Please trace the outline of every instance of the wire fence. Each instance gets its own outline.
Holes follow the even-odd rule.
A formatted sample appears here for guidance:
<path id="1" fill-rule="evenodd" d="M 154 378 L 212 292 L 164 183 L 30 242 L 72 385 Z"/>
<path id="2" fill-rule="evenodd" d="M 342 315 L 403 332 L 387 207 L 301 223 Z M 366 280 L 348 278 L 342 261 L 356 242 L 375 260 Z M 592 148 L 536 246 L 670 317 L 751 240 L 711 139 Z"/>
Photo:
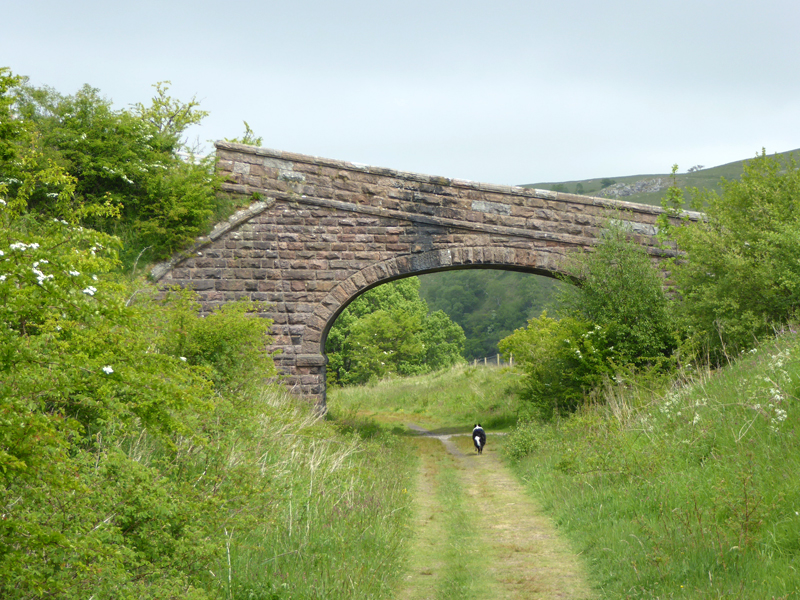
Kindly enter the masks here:
<path id="1" fill-rule="evenodd" d="M 509 356 L 507 361 L 500 353 L 495 355 L 488 356 L 481 358 L 472 359 L 470 362 L 473 366 L 513 366 L 514 362 L 513 354 Z"/>

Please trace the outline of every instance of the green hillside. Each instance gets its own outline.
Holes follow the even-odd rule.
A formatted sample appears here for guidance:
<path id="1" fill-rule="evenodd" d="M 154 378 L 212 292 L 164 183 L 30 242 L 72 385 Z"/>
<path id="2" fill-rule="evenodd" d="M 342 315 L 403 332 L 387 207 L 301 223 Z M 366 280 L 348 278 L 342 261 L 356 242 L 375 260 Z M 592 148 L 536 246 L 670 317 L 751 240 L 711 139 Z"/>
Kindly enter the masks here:
<path id="1" fill-rule="evenodd" d="M 671 180 L 669 172 L 660 174 L 646 174 L 554 182 L 544 182 L 525 184 L 521 187 L 544 189 L 589 195 L 600 196 L 653 205 L 659 205 Z M 752 158 L 748 158 L 722 165 L 677 174 L 676 179 L 678 186 L 683 189 L 691 188 L 720 190 L 719 185 L 721 177 L 730 180 L 739 178 L 742 172 L 743 164 Z M 793 153 L 800 156 L 800 149 L 774 154 L 783 158 Z M 619 196 L 614 195 L 614 189 L 624 187 Z M 637 185 L 647 189 L 636 191 Z M 661 187 L 657 191 L 647 191 L 655 187 Z"/>

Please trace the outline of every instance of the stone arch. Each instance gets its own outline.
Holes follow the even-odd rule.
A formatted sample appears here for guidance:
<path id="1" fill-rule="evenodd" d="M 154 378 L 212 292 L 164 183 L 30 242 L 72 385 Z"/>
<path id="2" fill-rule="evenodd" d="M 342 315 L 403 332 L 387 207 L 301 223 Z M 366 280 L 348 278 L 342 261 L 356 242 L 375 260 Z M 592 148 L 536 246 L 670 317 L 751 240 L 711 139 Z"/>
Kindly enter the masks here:
<path id="1" fill-rule="evenodd" d="M 271 319 L 276 362 L 288 387 L 324 407 L 326 396 L 324 342 L 333 320 L 350 301 L 368 289 L 397 278 L 434 271 L 469 268 L 496 268 L 548 275 L 562 272 L 562 258 L 574 249 L 591 248 L 610 217 L 629 222 L 637 240 L 655 259 L 675 253 L 662 248 L 656 238 L 656 218 L 663 212 L 658 207 L 519 187 L 493 185 L 404 172 L 223 142 L 217 142 L 218 168 L 225 181 L 222 191 L 252 200 L 248 207 L 221 224 L 189 250 L 154 268 L 151 276 L 161 285 L 180 285 L 197 290 L 204 311 L 243 297 L 265 302 L 271 307 L 262 315 Z"/>
<path id="2" fill-rule="evenodd" d="M 306 355 L 318 354 L 324 356 L 327 335 L 338 316 L 356 298 L 370 289 L 401 278 L 429 273 L 472 268 L 510 270 L 545 276 L 568 275 L 561 267 L 562 254 L 554 252 L 539 252 L 478 246 L 474 247 L 462 247 L 444 250 L 430 251 L 410 256 L 394 257 L 371 265 L 355 273 L 334 288 L 317 306 L 307 324 L 301 344 L 301 352 Z"/>

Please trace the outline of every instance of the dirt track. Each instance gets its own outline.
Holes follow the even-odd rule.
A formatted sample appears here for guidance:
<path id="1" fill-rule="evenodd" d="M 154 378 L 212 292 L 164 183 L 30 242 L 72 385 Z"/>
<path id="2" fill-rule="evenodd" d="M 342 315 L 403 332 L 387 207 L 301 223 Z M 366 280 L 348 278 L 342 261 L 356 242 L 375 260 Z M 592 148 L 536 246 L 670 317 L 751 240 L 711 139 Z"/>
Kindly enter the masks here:
<path id="1" fill-rule="evenodd" d="M 406 600 L 457 598 L 478 594 L 485 599 L 586 599 L 592 596 L 577 558 L 536 504 L 524 492 L 521 486 L 500 460 L 490 432 L 486 449 L 482 455 L 475 454 L 469 435 L 432 435 L 419 427 L 409 426 L 422 434 L 417 441 L 421 459 L 415 492 L 414 538 L 408 572 L 397 597 Z M 450 500 L 441 490 L 444 475 L 449 482 Z M 454 493 L 461 497 L 452 499 Z"/>

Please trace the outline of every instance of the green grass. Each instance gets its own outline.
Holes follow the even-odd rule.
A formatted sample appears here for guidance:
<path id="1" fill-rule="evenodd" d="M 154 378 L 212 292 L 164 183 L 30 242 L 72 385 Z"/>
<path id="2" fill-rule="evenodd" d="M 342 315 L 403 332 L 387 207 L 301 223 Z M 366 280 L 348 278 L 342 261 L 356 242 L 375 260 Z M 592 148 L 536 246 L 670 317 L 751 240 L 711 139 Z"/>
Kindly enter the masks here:
<path id="1" fill-rule="evenodd" d="M 306 407 L 287 401 L 276 401 L 262 416 L 262 436 L 256 448 L 237 448 L 233 460 L 254 461 L 262 478 L 263 495 L 260 499 L 269 503 L 259 511 L 261 518 L 243 530 L 225 530 L 229 542 L 225 561 L 219 565 L 219 580 L 224 598 L 238 599 L 309 598 L 383 598 L 389 595 L 403 570 L 411 503 L 407 491 L 414 469 L 414 456 L 398 440 L 377 430 L 359 428 L 321 420 Z"/>
<path id="2" fill-rule="evenodd" d="M 328 406 L 332 415 L 337 418 L 347 415 L 356 415 L 374 420 L 394 428 L 396 433 L 404 432 L 406 423 L 413 423 L 441 433 L 470 431 L 474 423 L 479 422 L 486 427 L 496 430 L 512 427 L 517 422 L 517 405 L 513 392 L 520 376 L 506 367 L 458 366 L 452 369 L 415 377 L 387 380 L 362 386 L 333 389 L 329 391 Z"/>
<path id="3" fill-rule="evenodd" d="M 590 563 L 595 584 L 605 598 L 795 598 L 800 592 L 800 444 L 797 435 L 800 382 L 800 340 L 791 333 L 717 373 L 694 374 L 685 384 L 663 395 L 609 389 L 607 405 L 591 407 L 555 425 L 528 424 L 521 426 L 508 438 L 506 449 L 520 476 Z"/>
<path id="4" fill-rule="evenodd" d="M 451 456 L 442 454 L 440 459 L 442 464 L 437 476 L 438 482 L 437 494 L 439 502 L 443 509 L 443 516 L 446 535 L 446 550 L 443 558 L 447 566 L 437 586 L 437 600 L 459 600 L 470 597 L 484 596 L 486 585 L 482 553 L 481 532 L 477 529 L 471 512 L 465 505 L 465 492 L 463 479 Z"/>

